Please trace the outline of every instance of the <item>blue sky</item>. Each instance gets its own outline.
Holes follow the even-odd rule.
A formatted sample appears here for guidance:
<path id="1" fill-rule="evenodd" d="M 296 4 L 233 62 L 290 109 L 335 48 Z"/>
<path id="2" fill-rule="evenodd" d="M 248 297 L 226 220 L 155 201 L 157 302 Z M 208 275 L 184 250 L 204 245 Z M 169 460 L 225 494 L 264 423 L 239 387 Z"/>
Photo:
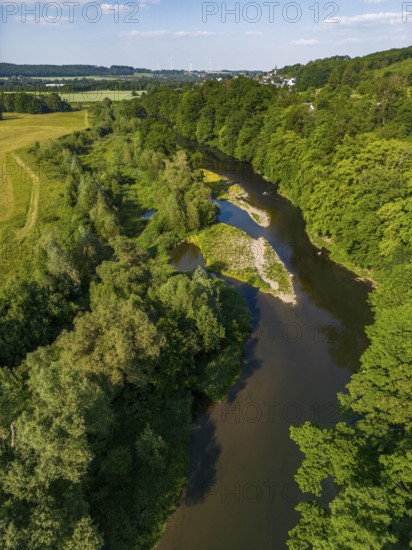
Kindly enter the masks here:
<path id="1" fill-rule="evenodd" d="M 0 0 L 2 15 L 0 25 L 0 61 L 19 63 L 50 63 L 57 64 L 82 63 L 103 65 L 122 64 L 154 69 L 158 68 L 210 69 L 255 69 L 268 70 L 274 67 L 335 55 L 347 54 L 352 57 L 395 47 L 403 47 L 412 44 L 412 2 L 399 2 L 392 0 L 354 0 L 333 2 L 312 0 L 267 2 L 230 1 L 220 2 L 203 2 L 199 0 L 143 0 L 139 3 L 100 1 L 76 0 L 69 8 L 69 0 L 44 1 L 26 0 L 26 13 L 22 3 Z"/>

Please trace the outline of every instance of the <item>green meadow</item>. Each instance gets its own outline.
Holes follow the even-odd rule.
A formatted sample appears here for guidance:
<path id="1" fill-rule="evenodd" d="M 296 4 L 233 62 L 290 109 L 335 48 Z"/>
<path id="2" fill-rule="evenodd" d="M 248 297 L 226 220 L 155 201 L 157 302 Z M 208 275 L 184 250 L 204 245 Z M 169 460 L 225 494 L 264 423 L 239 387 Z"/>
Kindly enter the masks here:
<path id="1" fill-rule="evenodd" d="M 27 153 L 26 149 L 37 141 L 42 143 L 87 127 L 88 123 L 87 110 L 62 113 L 35 114 L 6 113 L 0 123 L 0 195 L 1 199 L 0 218 L 0 240 L 1 244 L 0 265 L 3 276 L 13 263 L 10 259 L 10 251 L 17 247 L 21 247 L 35 229 L 37 225 L 54 216 L 58 216 L 60 187 L 59 182 L 50 180 L 41 171 L 38 167 L 32 165 L 32 158 Z"/>
<path id="2" fill-rule="evenodd" d="M 92 91 L 77 92 L 63 93 L 59 93 L 60 97 L 64 100 L 66 100 L 70 103 L 94 103 L 102 100 L 106 98 L 116 101 L 129 100 L 133 98 L 132 91 L 122 90 L 96 90 Z M 135 94 L 141 95 L 145 92 L 140 91 L 136 91 Z"/>

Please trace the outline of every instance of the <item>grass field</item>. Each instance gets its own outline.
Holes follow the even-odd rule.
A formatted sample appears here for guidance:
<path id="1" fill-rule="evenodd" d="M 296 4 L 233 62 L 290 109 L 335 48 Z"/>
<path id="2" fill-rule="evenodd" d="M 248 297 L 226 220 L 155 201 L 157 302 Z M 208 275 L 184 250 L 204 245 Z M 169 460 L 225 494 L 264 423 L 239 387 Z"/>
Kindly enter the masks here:
<path id="1" fill-rule="evenodd" d="M 7 113 L 0 122 L 0 256 L 0 267 L 3 273 L 8 268 L 4 264 L 4 249 L 20 242 L 28 236 L 34 229 L 38 218 L 39 212 L 42 208 L 53 209 L 53 201 L 56 195 L 53 182 L 47 181 L 47 185 L 43 185 L 44 179 L 35 166 L 30 166 L 30 158 L 23 150 L 37 141 L 42 142 L 88 127 L 87 112 L 83 110 L 69 113 L 54 113 L 42 115 Z"/>
<path id="2" fill-rule="evenodd" d="M 109 80 L 135 80 L 141 78 L 153 78 L 153 73 L 135 73 L 134 75 L 116 76 L 111 76 L 107 75 L 101 76 L 78 76 L 56 77 L 32 77 L 32 80 L 45 81 L 57 81 L 86 80 L 96 80 L 100 81 Z M 9 80 L 10 77 L 0 77 L 0 80 Z"/>
<path id="3" fill-rule="evenodd" d="M 132 91 L 110 90 L 97 90 L 95 91 L 76 92 L 68 93 L 61 93 L 57 92 L 63 100 L 66 100 L 70 103 L 80 103 L 84 102 L 87 103 L 101 101 L 106 97 L 114 101 L 131 100 L 135 96 L 132 96 Z M 136 95 L 141 95 L 145 92 L 141 91 L 136 91 Z"/>
<path id="4" fill-rule="evenodd" d="M 94 103 L 102 100 L 107 97 L 114 101 L 130 100 L 133 99 L 132 91 L 122 90 L 99 90 L 80 92 L 61 93 L 58 88 L 51 88 L 49 92 L 33 92 L 35 95 L 51 93 L 52 92 L 58 93 L 62 99 L 67 101 L 72 104 L 85 104 Z M 139 96 L 145 93 L 145 91 L 136 91 L 135 93 Z M 6 91 L 5 94 L 12 94 L 17 92 L 12 92 Z M 29 94 L 32 92 L 27 92 Z"/>

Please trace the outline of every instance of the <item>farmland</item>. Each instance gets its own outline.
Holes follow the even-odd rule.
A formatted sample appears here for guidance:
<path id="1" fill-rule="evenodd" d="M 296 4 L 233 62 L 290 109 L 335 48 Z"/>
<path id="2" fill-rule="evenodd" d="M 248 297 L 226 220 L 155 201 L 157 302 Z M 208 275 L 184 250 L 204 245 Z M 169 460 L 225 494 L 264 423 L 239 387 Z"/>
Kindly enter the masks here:
<path id="1" fill-rule="evenodd" d="M 98 75 L 76 76 L 46 76 L 32 77 L 32 80 L 39 81 L 76 81 L 99 80 L 97 81 L 106 80 L 134 80 L 144 78 L 153 78 L 153 73 L 136 73 L 132 76 L 129 75 L 125 76 L 115 75 L 111 76 L 107 75 Z M 8 80 L 13 77 L 7 76 L 1 76 L 0 80 Z"/>
<path id="2" fill-rule="evenodd" d="M 57 186 L 48 181 L 47 186 L 42 185 L 44 177 L 39 177 L 36 167 L 30 166 L 25 162 L 24 148 L 32 145 L 35 141 L 42 142 L 85 128 L 88 124 L 86 110 L 67 113 L 55 113 L 39 115 L 8 113 L 0 123 L 1 127 L 0 142 L 0 194 L 1 198 L 0 221 L 0 240 L 3 248 L 12 246 L 25 238 L 32 231 L 41 212 L 49 207 L 54 208 L 56 199 L 58 195 Z M 0 256 L 0 263 L 4 274 L 4 267 Z"/>
<path id="3" fill-rule="evenodd" d="M 94 91 L 75 92 L 63 93 L 59 93 L 62 100 L 66 100 L 70 103 L 92 103 L 100 101 L 105 98 L 109 98 L 113 101 L 129 100 L 133 98 L 132 91 L 122 90 L 92 90 Z M 145 92 L 138 91 L 134 94 L 140 95 Z"/>
<path id="4" fill-rule="evenodd" d="M 58 93 L 62 100 L 67 100 L 70 104 L 89 103 L 94 103 L 100 101 L 107 97 L 113 101 L 131 100 L 134 97 L 133 92 L 129 90 L 91 90 L 79 92 L 60 92 L 58 87 L 54 88 L 50 88 L 50 92 L 40 91 L 36 91 L 34 95 L 39 95 L 51 93 Z M 141 95 L 145 93 L 144 91 L 134 91 L 135 95 Z M 12 94 L 17 93 L 12 91 L 4 91 L 3 94 Z M 32 91 L 27 93 L 33 93 Z"/>

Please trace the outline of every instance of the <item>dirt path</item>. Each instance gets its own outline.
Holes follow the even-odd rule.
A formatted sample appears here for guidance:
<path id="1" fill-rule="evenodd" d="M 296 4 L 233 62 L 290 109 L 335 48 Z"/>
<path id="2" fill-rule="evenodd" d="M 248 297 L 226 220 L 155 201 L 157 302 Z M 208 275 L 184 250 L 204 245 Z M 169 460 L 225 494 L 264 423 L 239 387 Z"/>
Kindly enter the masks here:
<path id="1" fill-rule="evenodd" d="M 40 196 L 40 180 L 38 176 L 18 157 L 14 155 L 14 158 L 17 164 L 29 175 L 33 182 L 33 184 L 30 199 L 29 208 L 26 220 L 25 226 L 17 233 L 16 238 L 18 241 L 22 241 L 32 230 L 37 220 Z"/>
<path id="2" fill-rule="evenodd" d="M 13 210 L 14 204 L 14 192 L 12 183 L 10 179 L 7 175 L 7 167 L 8 165 L 3 156 L 1 160 L 0 177 L 0 206 L 0 222 L 7 221 L 10 217 Z"/>

